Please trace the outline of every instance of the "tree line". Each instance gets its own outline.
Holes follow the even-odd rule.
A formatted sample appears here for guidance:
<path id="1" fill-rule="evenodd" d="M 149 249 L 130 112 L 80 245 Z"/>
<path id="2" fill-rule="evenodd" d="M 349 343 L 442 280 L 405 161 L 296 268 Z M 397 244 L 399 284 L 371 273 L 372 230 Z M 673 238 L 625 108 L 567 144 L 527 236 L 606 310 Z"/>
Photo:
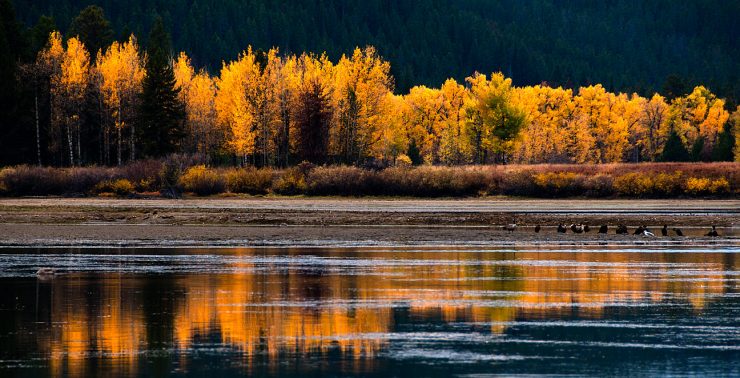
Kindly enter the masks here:
<path id="1" fill-rule="evenodd" d="M 7 100 L 17 115 L 31 108 L 32 118 L 15 117 L 26 130 L 15 140 L 35 147 L 9 161 L 61 166 L 118 165 L 141 158 L 158 158 L 177 152 L 199 155 L 212 164 L 232 163 L 283 167 L 299 162 L 391 165 L 401 160 L 416 164 L 556 163 L 598 163 L 652 161 L 738 160 L 736 124 L 740 123 L 740 109 L 727 109 L 726 102 L 701 85 L 686 94 L 670 96 L 612 93 L 599 84 L 572 89 L 544 84 L 519 87 L 498 71 L 490 75 L 475 73 L 461 82 L 449 78 L 438 88 L 414 86 L 405 94 L 396 94 L 390 63 L 382 58 L 374 47 L 358 48 L 334 61 L 325 54 L 285 54 L 274 48 L 265 51 L 248 47 L 236 60 L 223 62 L 218 76 L 195 66 L 185 52 L 174 55 L 162 19 L 156 19 L 143 49 L 133 33 L 122 41 L 113 41 L 110 25 L 99 6 L 84 9 L 71 25 L 76 34 L 65 38 L 50 23 L 38 25 L 33 32 L 40 50 L 33 57 L 1 60 L 14 75 L 12 92 L 24 93 L 34 101 Z M 4 34 L 12 37 L 12 22 L 5 21 Z"/>
<path id="2" fill-rule="evenodd" d="M 461 82 L 471 73 L 501 71 L 518 86 L 539 84 L 544 80 L 552 85 L 570 88 L 601 82 L 607 90 L 648 95 L 661 90 L 668 76 L 675 77 L 667 84 L 679 84 L 689 90 L 699 83 L 709 86 L 720 96 L 737 103 L 740 98 L 739 52 L 737 36 L 740 32 L 736 15 L 740 13 L 740 2 L 719 0 L 684 1 L 664 0 L 641 1 L 615 0 L 598 2 L 586 0 L 426 0 L 404 1 L 372 0 L 173 0 L 14 0 L 21 20 L 27 25 L 35 25 L 41 15 L 52 16 L 64 35 L 74 36 L 71 24 L 81 10 L 92 3 L 102 6 L 110 19 L 114 36 L 124 41 L 132 33 L 142 37 L 148 34 L 154 19 L 162 17 L 177 51 L 187 51 L 196 65 L 217 74 L 223 60 L 232 60 L 249 44 L 264 51 L 276 45 L 284 52 L 326 51 L 330 59 L 336 60 L 356 46 L 376 45 L 380 54 L 393 63 L 391 70 L 398 90 L 404 93 L 416 85 L 436 86 L 450 76 Z M 101 46 L 87 46 L 92 53 Z"/>

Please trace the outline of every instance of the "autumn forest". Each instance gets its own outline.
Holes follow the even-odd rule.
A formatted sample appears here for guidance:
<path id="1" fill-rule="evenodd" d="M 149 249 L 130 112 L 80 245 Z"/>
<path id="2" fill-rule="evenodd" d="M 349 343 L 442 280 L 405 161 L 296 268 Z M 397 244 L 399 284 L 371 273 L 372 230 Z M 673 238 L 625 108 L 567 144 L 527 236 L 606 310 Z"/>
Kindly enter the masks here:
<path id="1" fill-rule="evenodd" d="M 52 28 L 35 27 L 32 34 L 43 41 L 32 59 L 4 61 L 3 76 L 11 72 L 17 85 L 12 89 L 33 99 L 20 103 L 13 98 L 4 100 L 14 107 L 28 106 L 32 117 L 19 117 L 26 131 L 20 143 L 32 146 L 27 154 L 4 157 L 5 162 L 60 166 L 121 165 L 141 158 L 160 158 L 176 152 L 198 156 L 207 164 L 287 167 L 302 162 L 386 166 L 400 164 L 460 165 L 502 163 L 602 163 L 660 161 L 739 161 L 737 126 L 740 122 L 740 112 L 701 84 L 683 94 L 613 93 L 600 84 L 572 88 L 543 84 L 516 86 L 501 72 L 486 73 L 472 72 L 463 82 L 450 78 L 435 87 L 413 86 L 405 94 L 396 91 L 390 65 L 373 46 L 359 47 L 335 60 L 320 52 L 284 53 L 277 48 L 262 50 L 247 46 L 234 61 L 225 61 L 215 74 L 193 64 L 187 53 L 172 50 L 169 35 L 160 18 L 155 21 L 143 48 L 141 36 L 132 35 L 110 43 L 110 27 L 101 8 L 94 6 L 84 9 L 73 22 L 75 33 L 65 36 Z M 18 24 L 5 20 L 5 42 L 20 37 Z M 13 10 L 3 1 L 4 17 Z"/>

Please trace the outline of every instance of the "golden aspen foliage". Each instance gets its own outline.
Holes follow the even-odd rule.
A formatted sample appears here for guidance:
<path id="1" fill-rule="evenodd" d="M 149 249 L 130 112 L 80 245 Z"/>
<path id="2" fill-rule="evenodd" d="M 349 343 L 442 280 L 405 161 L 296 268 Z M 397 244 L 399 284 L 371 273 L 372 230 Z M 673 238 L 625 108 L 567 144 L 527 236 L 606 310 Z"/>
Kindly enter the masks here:
<path id="1" fill-rule="evenodd" d="M 408 149 L 409 135 L 406 131 L 404 116 L 406 112 L 406 103 L 403 96 L 393 94 L 388 91 L 386 102 L 387 106 L 386 113 L 386 121 L 381 124 L 381 135 L 380 139 L 374 146 L 373 155 L 385 162 L 390 163 L 395 162 L 400 155 L 405 155 Z"/>
<path id="2" fill-rule="evenodd" d="M 196 73 L 189 59 L 185 53 L 181 52 L 177 59 L 173 64 L 173 69 L 176 81 L 176 85 L 180 90 L 179 94 L 180 100 L 184 103 L 186 112 L 186 140 L 185 144 L 191 151 L 208 156 L 212 152 L 220 147 L 223 138 L 221 130 L 216 127 L 216 115 L 215 102 L 216 86 L 209 74 L 203 70 Z"/>
<path id="3" fill-rule="evenodd" d="M 70 165 L 81 165 L 81 130 L 81 126 L 85 97 L 90 77 L 90 56 L 82 42 L 74 36 L 67 41 L 67 47 L 61 63 L 61 75 L 57 78 L 58 82 L 55 86 L 59 87 L 60 92 L 56 99 L 63 103 L 64 120 L 67 130 L 67 138 L 69 151 Z"/>
<path id="4" fill-rule="evenodd" d="M 226 63 L 222 67 L 220 77 L 216 80 L 217 92 L 215 100 L 215 104 L 218 122 L 227 130 L 226 142 L 229 150 L 242 159 L 245 164 L 248 156 L 254 152 L 256 134 L 254 128 L 255 117 L 251 102 L 247 97 L 248 87 L 252 85 L 259 74 L 259 68 L 251 48 L 242 53 L 237 61 Z"/>
<path id="5" fill-rule="evenodd" d="M 572 139 L 569 133 L 570 129 L 565 126 L 565 115 L 567 111 L 568 105 L 572 103 L 572 91 L 554 87 L 537 86 L 520 88 L 516 90 L 513 99 L 525 113 L 526 118 L 525 127 L 522 132 L 522 137 L 515 153 L 515 160 L 522 163 L 571 162 L 567 151 L 567 141 Z"/>
<path id="6" fill-rule="evenodd" d="M 668 115 L 669 130 L 672 129 L 676 131 L 685 145 L 689 148 L 693 148 L 697 145 L 702 147 L 702 151 L 695 151 L 704 156 L 708 156 L 709 152 L 716 142 L 717 136 L 729 118 L 729 113 L 724 110 L 724 101 L 718 98 L 706 88 L 698 85 L 690 94 L 676 98 L 671 102 Z"/>
<path id="7" fill-rule="evenodd" d="M 99 86 L 104 102 L 114 121 L 114 126 L 117 133 L 118 150 L 117 155 L 118 164 L 122 164 L 122 132 L 129 124 L 133 125 L 132 119 L 135 113 L 142 87 L 142 83 L 145 75 L 144 60 L 140 54 L 138 44 L 133 34 L 126 43 L 115 42 L 103 53 L 99 51 L 96 61 L 96 70 L 100 78 Z M 133 143 L 133 130 L 129 130 L 132 143 Z"/>
<path id="8" fill-rule="evenodd" d="M 356 162 L 372 155 L 372 146 L 381 139 L 381 124 L 385 121 L 388 108 L 388 98 L 387 94 L 393 90 L 393 80 L 390 74 L 390 63 L 381 59 L 374 47 L 367 47 L 363 49 L 356 48 L 351 57 L 343 56 L 335 66 L 334 79 L 334 92 L 333 105 L 335 109 L 335 118 L 331 133 L 331 151 L 347 162 Z"/>
<path id="9" fill-rule="evenodd" d="M 404 118 L 409 140 L 414 142 L 418 148 L 423 161 L 428 164 L 433 164 L 439 162 L 439 155 L 441 120 L 441 114 L 443 106 L 443 100 L 440 91 L 436 89 L 429 88 L 425 86 L 417 86 L 410 89 L 409 94 L 405 96 L 406 105 Z"/>
<path id="10" fill-rule="evenodd" d="M 469 97 L 467 92 L 463 86 L 459 84 L 453 79 L 448 79 L 442 86 L 440 91 L 442 103 L 441 105 L 440 124 L 439 132 L 440 136 L 440 149 L 439 154 L 441 162 L 450 165 L 467 163 L 470 159 L 472 153 L 468 138 L 466 136 L 465 107 L 469 102 Z"/>
<path id="11" fill-rule="evenodd" d="M 664 146 L 669 132 L 667 118 L 669 106 L 666 102 L 664 97 L 656 93 L 650 99 L 642 102 L 642 115 L 640 118 L 640 124 L 638 142 L 643 150 L 645 159 L 649 160 L 653 160 L 657 159 Z"/>
<path id="12" fill-rule="evenodd" d="M 629 142 L 628 137 L 628 125 L 619 113 L 623 110 L 623 104 L 626 100 L 626 95 L 622 94 L 618 95 L 608 92 L 599 84 L 593 86 L 581 87 L 575 99 L 576 105 L 585 118 L 586 128 L 591 136 L 592 146 L 588 162 L 595 163 L 608 163 L 621 161 Z"/>

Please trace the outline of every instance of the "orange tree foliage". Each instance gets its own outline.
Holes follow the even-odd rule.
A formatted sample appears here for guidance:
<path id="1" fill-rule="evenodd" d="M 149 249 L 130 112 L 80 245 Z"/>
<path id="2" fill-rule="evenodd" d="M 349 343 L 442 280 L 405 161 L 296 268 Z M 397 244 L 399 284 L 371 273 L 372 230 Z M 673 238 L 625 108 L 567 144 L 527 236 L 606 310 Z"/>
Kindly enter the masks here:
<path id="1" fill-rule="evenodd" d="M 341 162 L 359 165 L 374 161 L 393 165 L 399 156 L 428 164 L 454 165 L 499 162 L 526 163 L 604 163 L 653 161 L 660 157 L 669 134 L 675 131 L 695 159 L 709 159 L 721 133 L 727 128 L 738 139 L 738 111 L 730 115 L 723 101 L 702 85 L 670 101 L 658 93 L 646 98 L 636 94 L 612 93 L 599 84 L 574 89 L 543 85 L 516 87 L 502 73 L 474 74 L 461 83 L 449 78 L 438 89 L 418 85 L 405 94 L 395 94 L 389 63 L 381 58 L 373 47 L 359 48 L 333 63 L 323 54 L 282 55 L 275 49 L 259 53 L 248 47 L 236 61 L 224 62 L 218 77 L 193 67 L 185 52 L 172 61 L 181 98 L 187 112 L 186 152 L 206 155 L 225 154 L 238 157 L 242 162 L 265 166 L 286 166 L 308 156 L 316 162 Z M 87 89 L 91 83 L 100 94 L 105 151 L 109 150 L 110 131 L 115 130 L 120 165 L 122 132 L 129 132 L 131 150 L 136 142 L 130 130 L 136 120 L 136 103 L 144 74 L 141 55 L 133 35 L 126 43 L 115 43 L 99 53 L 93 68 L 82 42 L 73 37 L 65 45 L 59 33 L 52 33 L 47 47 L 40 53 L 35 66 L 51 80 L 50 96 L 54 105 L 51 116 L 57 152 L 68 151 L 70 164 L 79 163 L 79 152 L 74 149 Z"/>

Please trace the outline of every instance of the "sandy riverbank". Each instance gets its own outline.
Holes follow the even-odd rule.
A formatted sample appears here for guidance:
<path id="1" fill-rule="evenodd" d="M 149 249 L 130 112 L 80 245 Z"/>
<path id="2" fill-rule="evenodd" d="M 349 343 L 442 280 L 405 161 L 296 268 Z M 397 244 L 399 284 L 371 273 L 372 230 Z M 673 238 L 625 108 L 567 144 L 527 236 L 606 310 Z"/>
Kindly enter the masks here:
<path id="1" fill-rule="evenodd" d="M 169 200 L 143 200 L 42 198 L 38 199 L 0 199 L 0 246 L 91 245 L 290 245 L 480 244 L 525 242 L 540 243 L 555 242 L 596 243 L 605 241 L 643 243 L 644 239 L 636 236 L 598 235 L 593 231 L 585 235 L 557 234 L 554 227 L 559 223 L 622 224 L 633 226 L 644 224 L 656 229 L 663 224 L 682 227 L 691 240 L 699 239 L 709 225 L 716 224 L 726 237 L 720 239 L 732 243 L 738 242 L 740 211 L 740 200 L 536 200 L 482 199 L 456 200 L 297 198 L 205 199 Z M 523 227 L 514 234 L 501 230 L 500 226 L 515 220 Z M 532 228 L 538 224 L 543 226 L 543 232 L 535 234 Z M 659 238 L 663 242 L 677 242 L 685 239 Z"/>

